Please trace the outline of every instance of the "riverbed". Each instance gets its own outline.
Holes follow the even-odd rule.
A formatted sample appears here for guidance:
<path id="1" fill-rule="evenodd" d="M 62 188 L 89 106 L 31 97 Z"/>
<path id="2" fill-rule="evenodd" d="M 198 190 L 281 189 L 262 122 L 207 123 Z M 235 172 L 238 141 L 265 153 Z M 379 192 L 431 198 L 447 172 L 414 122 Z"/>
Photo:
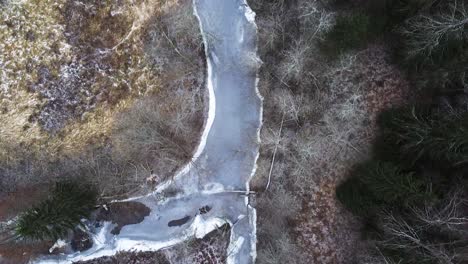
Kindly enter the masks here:
<path id="1" fill-rule="evenodd" d="M 93 234 L 93 247 L 86 251 L 68 255 L 38 259 L 36 263 L 70 263 L 80 260 L 88 260 L 113 255 L 120 251 L 155 251 L 182 242 L 193 236 L 200 238 L 225 223 L 230 224 L 232 229 L 228 253 L 228 263 L 254 263 L 256 255 L 256 211 L 249 203 L 249 181 L 255 172 L 259 149 L 259 132 L 262 122 L 262 99 L 257 90 L 257 72 L 261 63 L 257 56 L 257 28 L 255 22 L 255 15 L 245 0 L 193 0 L 195 14 L 199 21 L 204 42 L 207 61 L 207 88 L 209 92 L 209 108 L 201 140 L 191 162 L 179 171 L 172 180 L 158 186 L 154 192 L 144 196 L 126 199 L 142 203 L 152 210 L 140 223 L 122 227 L 118 235 L 111 234 L 114 224 L 107 222 Z M 168 198 L 163 195 L 169 189 L 176 190 L 175 196 Z M 211 210 L 200 213 L 202 208 L 209 208 Z"/>

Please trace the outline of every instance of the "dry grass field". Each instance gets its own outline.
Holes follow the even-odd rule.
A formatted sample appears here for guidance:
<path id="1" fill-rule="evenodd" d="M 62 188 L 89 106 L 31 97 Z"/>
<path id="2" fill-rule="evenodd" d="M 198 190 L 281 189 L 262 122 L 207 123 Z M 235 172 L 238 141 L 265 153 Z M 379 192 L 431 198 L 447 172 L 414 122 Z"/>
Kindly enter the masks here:
<path id="1" fill-rule="evenodd" d="M 105 167 L 117 167 L 112 171 L 123 170 L 125 166 L 144 171 L 132 178 L 140 178 L 138 184 L 153 171 L 161 177 L 167 177 L 191 155 L 203 123 L 204 103 L 204 55 L 197 21 L 193 15 L 190 1 L 160 1 L 156 0 L 126 1 L 103 1 L 96 4 L 78 0 L 42 1 L 19 1 L 11 0 L 0 5 L 0 48 L 0 97 L 2 108 L 0 112 L 0 170 L 2 174 L 0 185 L 2 190 L 12 191 L 18 186 L 46 181 L 65 176 L 52 167 L 74 167 L 69 174 L 81 167 L 92 166 L 100 160 L 105 160 Z M 114 177 L 128 177 L 115 172 L 115 176 L 100 181 L 100 185 Z M 137 149 L 143 145 L 147 146 L 146 153 Z M 141 134 L 131 134 L 129 129 L 133 129 Z M 157 133 L 148 134 L 151 129 Z M 109 176 L 110 172 L 100 173 Z"/>
<path id="2" fill-rule="evenodd" d="M 43 200 L 55 181 L 79 179 L 92 183 L 99 191 L 100 202 L 148 191 L 156 184 L 172 176 L 175 171 L 189 159 L 198 142 L 204 120 L 206 94 L 204 89 L 205 69 L 204 49 L 197 22 L 193 14 L 192 2 L 188 0 L 116 0 L 96 1 L 72 0 L 0 0 L 0 220 L 2 224 Z M 21 242 L 0 244 L 0 262 L 12 261 L 16 263 L 25 262 L 36 253 L 44 253 L 44 244 L 16 244 Z M 6 254 L 12 246 L 19 250 Z"/>

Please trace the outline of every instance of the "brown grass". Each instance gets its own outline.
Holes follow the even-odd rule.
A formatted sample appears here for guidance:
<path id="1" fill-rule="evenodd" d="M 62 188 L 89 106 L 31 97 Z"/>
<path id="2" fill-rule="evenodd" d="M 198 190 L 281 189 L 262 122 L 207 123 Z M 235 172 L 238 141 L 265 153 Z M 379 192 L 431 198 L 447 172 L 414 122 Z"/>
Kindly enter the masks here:
<path id="1" fill-rule="evenodd" d="M 23 4 L 15 5 L 6 4 L 2 9 L 0 20 L 11 26 L 0 34 L 0 45 L 6 45 L 8 49 L 3 48 L 0 54 L 0 75 L 5 73 L 0 91 L 2 106 L 0 117 L 2 138 L 25 146 L 40 145 L 42 150 L 62 156 L 62 151 L 79 150 L 88 143 L 104 142 L 109 134 L 114 114 L 129 106 L 136 98 L 151 94 L 158 94 L 167 81 L 174 80 L 174 76 L 163 76 L 154 71 L 150 61 L 145 58 L 146 24 L 155 22 L 153 18 L 173 12 L 171 8 L 177 1 L 155 1 L 110 1 L 93 4 L 81 4 L 76 1 L 27 1 Z M 73 62 L 84 67 L 86 75 L 79 77 L 91 85 L 85 89 L 89 92 L 86 98 L 75 98 L 85 104 L 94 103 L 76 112 L 76 116 L 68 120 L 61 127 L 57 137 L 51 138 L 43 128 L 40 121 L 42 109 L 48 105 L 48 98 L 30 88 L 35 86 L 38 80 L 40 70 L 46 68 L 51 74 L 50 78 L 60 78 L 60 68 Z M 30 62 L 41 53 L 40 59 L 36 64 Z M 46 85 L 54 85 L 58 80 L 50 79 Z M 96 67 L 102 69 L 96 72 Z"/>
<path id="2" fill-rule="evenodd" d="M 49 248 L 55 243 L 50 241 L 45 241 L 41 242 L 23 242 L 4 244 L 0 244 L 0 262 L 3 264 L 27 264 L 32 259 L 37 256 L 47 254 L 49 253 Z"/>
<path id="3" fill-rule="evenodd" d="M 87 177 L 98 186 L 103 196 L 109 198 L 147 188 L 145 179 L 151 175 L 151 171 L 158 174 L 159 181 L 168 176 L 186 161 L 195 147 L 203 123 L 204 101 L 204 60 L 198 26 L 191 15 L 191 0 L 164 1 L 152 0 L 133 1 L 129 0 L 96 2 L 60 0 L 35 6 L 27 1 L 14 6 L 7 4 L 1 7 L 0 21 L 13 24 L 12 29 L 0 32 L 0 46 L 11 42 L 14 47 L 0 50 L 0 64 L 14 59 L 13 51 L 17 50 L 18 62 L 0 69 L 0 75 L 5 71 L 15 73 L 3 80 L 0 98 L 2 105 L 0 112 L 1 131 L 0 147 L 0 191 L 14 191 L 18 186 L 52 182 L 58 179 L 80 177 Z M 146 126 L 147 131 L 157 131 L 164 136 L 163 144 L 142 144 L 150 147 L 149 153 L 129 150 L 130 130 L 137 133 L 143 125 L 156 125 L 156 127 Z M 52 114 L 67 111 L 62 127 L 59 123 L 58 130 L 46 131 L 41 118 L 47 113 Z M 33 50 L 44 54 L 37 63 L 28 66 L 22 53 L 33 45 L 38 46 Z M 78 69 L 79 80 L 60 74 L 60 68 Z M 150 118 L 155 118 L 154 122 L 135 123 L 135 112 Z M 67 100 L 79 102 L 71 105 L 54 102 L 51 98 L 64 95 Z M 179 52 L 185 57 L 190 57 L 192 64 L 188 64 L 176 53 L 173 43 L 177 43 Z M 15 82 L 10 76 L 21 76 L 30 82 Z M 150 48 L 157 43 L 161 44 L 156 52 Z M 166 36 L 156 35 L 161 29 L 165 29 Z M 55 34 L 53 38 L 42 38 L 43 34 Z M 30 36 L 27 40 L 15 41 L 26 35 Z M 151 115 L 154 109 L 160 115 Z"/>
<path id="4" fill-rule="evenodd" d="M 46 185 L 37 185 L 35 186 L 31 186 L 21 187 L 16 190 L 12 192 L 4 193 L 0 196 L 0 222 L 6 221 L 15 216 L 26 208 L 32 207 L 47 196 L 48 186 Z"/>

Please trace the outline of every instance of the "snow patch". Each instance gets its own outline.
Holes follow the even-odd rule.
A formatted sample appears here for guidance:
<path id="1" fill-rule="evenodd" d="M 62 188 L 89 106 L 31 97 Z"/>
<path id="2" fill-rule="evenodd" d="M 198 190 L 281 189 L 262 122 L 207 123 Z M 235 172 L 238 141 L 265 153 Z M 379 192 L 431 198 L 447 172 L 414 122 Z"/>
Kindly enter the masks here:
<path id="1" fill-rule="evenodd" d="M 244 0 L 243 3 L 245 16 L 248 21 L 253 24 L 255 24 L 255 16 L 256 16 L 255 12 L 251 9 L 246 0 Z"/>
<path id="2" fill-rule="evenodd" d="M 223 225 L 226 224 L 227 221 L 220 218 L 216 218 L 204 219 L 199 215 L 197 215 L 194 220 L 192 224 L 192 227 L 194 231 L 195 237 L 200 239 L 202 238 L 209 233 L 217 229 Z"/>
<path id="3" fill-rule="evenodd" d="M 99 229 L 97 234 L 92 236 L 93 242 L 93 247 L 98 248 L 104 248 L 107 240 L 106 234 L 114 227 L 114 224 L 110 222 L 104 222 L 103 226 Z"/>
<path id="4" fill-rule="evenodd" d="M 201 193 L 205 195 L 214 194 L 225 192 L 225 190 L 224 186 L 220 183 L 210 183 L 206 185 L 205 188 Z"/>
<path id="5" fill-rule="evenodd" d="M 249 197 L 247 196 L 245 202 L 248 208 L 249 216 L 249 223 L 253 230 L 250 238 L 251 250 L 250 255 L 254 264 L 256 261 L 257 253 L 256 249 L 257 237 L 257 216 L 256 209 L 249 204 Z M 260 80 L 258 70 L 258 68 L 256 72 L 255 87 L 255 91 L 257 96 L 260 100 L 260 111 L 259 118 L 260 124 L 257 130 L 257 141 L 259 147 L 261 143 L 261 129 L 263 125 L 263 104 L 264 98 L 260 93 L 258 84 Z M 246 19 L 254 26 L 256 38 L 257 38 L 255 50 L 256 56 L 258 56 L 258 27 L 255 21 L 256 14 L 250 7 L 245 0 L 243 1 L 246 5 L 245 12 Z M 250 182 L 255 175 L 257 170 L 258 166 L 257 164 L 260 152 L 257 149 L 257 152 L 254 163 L 254 166 L 250 176 L 246 183 L 247 194 L 250 192 Z M 257 59 L 261 62 L 260 58 Z"/>
<path id="6" fill-rule="evenodd" d="M 65 240 L 60 239 L 58 240 L 57 240 L 53 246 L 49 249 L 49 253 L 52 253 L 55 249 L 59 249 L 65 247 L 67 244 Z"/>
<path id="7" fill-rule="evenodd" d="M 250 226 L 252 226 L 253 229 L 250 240 L 251 246 L 252 247 L 251 250 L 250 255 L 253 261 L 254 264 L 257 256 L 256 246 L 257 240 L 257 216 L 256 209 L 252 207 L 249 204 L 248 208 L 249 212 L 249 216 Z"/>
<path id="8" fill-rule="evenodd" d="M 239 252 L 244 242 L 245 238 L 241 236 L 236 239 L 237 240 L 232 241 L 232 237 L 229 244 L 227 252 L 229 253 L 227 258 L 227 262 L 228 264 L 232 264 L 236 263 L 236 261 L 235 257 Z"/>
<path id="9" fill-rule="evenodd" d="M 216 108 L 216 99 L 213 86 L 212 79 L 213 73 L 212 66 L 210 60 L 207 60 L 207 88 L 209 92 L 209 96 L 208 101 L 209 99 L 208 115 L 205 127 L 201 137 L 200 143 L 192 159 L 193 163 L 201 155 L 205 148 L 208 136 L 215 118 Z M 203 32 L 203 26 L 196 8 L 195 0 L 193 0 L 193 10 L 194 14 L 199 22 L 199 27 L 201 32 Z M 205 34 L 202 34 L 206 56 L 208 53 L 208 42 Z"/>

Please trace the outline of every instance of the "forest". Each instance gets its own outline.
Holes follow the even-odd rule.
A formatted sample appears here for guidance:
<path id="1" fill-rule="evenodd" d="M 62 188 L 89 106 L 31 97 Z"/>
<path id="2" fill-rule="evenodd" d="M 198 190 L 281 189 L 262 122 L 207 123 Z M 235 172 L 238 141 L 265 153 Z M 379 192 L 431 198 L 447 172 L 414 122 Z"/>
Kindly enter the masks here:
<path id="1" fill-rule="evenodd" d="M 466 92 L 468 81 L 468 7 L 467 1 L 404 0 L 354 1 L 350 0 L 324 1 L 251 1 L 258 17 L 261 57 L 264 63 L 261 73 L 260 86 L 265 97 L 265 114 L 260 161 L 260 170 L 254 186 L 258 186 L 257 206 L 259 217 L 259 263 L 310 263 L 311 259 L 318 263 L 465 263 L 468 259 L 466 239 L 468 231 L 466 165 L 468 152 L 468 98 Z"/>
<path id="2" fill-rule="evenodd" d="M 468 82 L 468 11 L 465 1 L 415 1 L 410 5 L 403 5 L 397 1 L 388 1 L 386 9 L 373 5 L 364 15 L 370 24 L 381 25 L 393 46 L 395 61 L 406 73 L 416 96 L 403 106 L 386 109 L 378 114 L 378 129 L 370 159 L 357 165 L 350 173 L 350 177 L 337 188 L 337 197 L 352 213 L 360 217 L 364 223 L 362 229 L 364 237 L 371 241 L 386 263 L 465 263 L 468 259 L 466 239 L 468 230 L 467 183 L 466 170 L 468 154 L 468 104 L 466 91 Z M 366 24 L 355 17 L 347 22 L 352 25 Z M 372 19 L 380 10 L 384 16 Z M 350 37 L 345 42 L 358 44 Z M 358 30 L 355 34 L 364 34 Z"/>
<path id="3" fill-rule="evenodd" d="M 415 264 L 460 264 L 468 262 L 468 0 L 247 0 L 254 12 L 258 36 L 258 55 L 262 62 L 258 75 L 258 89 L 264 99 L 260 147 L 255 176 L 250 183 L 249 202 L 257 211 L 256 261 L 261 264 L 304 263 Z M 115 200 L 147 193 L 163 182 L 169 182 L 179 169 L 191 160 L 205 121 L 207 105 L 205 48 L 191 0 L 111 0 L 91 3 L 83 0 L 40 0 L 18 1 L 0 1 L 0 262 L 26 263 L 37 255 L 47 254 L 57 240 L 68 238 L 88 249 L 90 237 L 82 237 L 89 227 L 107 217 L 100 214 Z M 226 261 L 230 231 L 224 227 L 203 239 L 192 239 L 175 247 L 181 256 L 168 249 L 156 252 L 125 252 L 100 260 L 112 263 L 141 259 L 149 262 L 171 256 L 180 263 L 197 258 L 200 262 L 214 254 Z M 147 206 L 131 204 L 118 205 L 115 214 L 122 213 L 125 224 L 135 224 L 123 212 L 132 212 L 140 221 L 149 214 Z M 169 188 L 154 200 L 176 196 L 178 190 Z M 209 41 L 220 41 L 217 36 L 208 35 Z"/>

